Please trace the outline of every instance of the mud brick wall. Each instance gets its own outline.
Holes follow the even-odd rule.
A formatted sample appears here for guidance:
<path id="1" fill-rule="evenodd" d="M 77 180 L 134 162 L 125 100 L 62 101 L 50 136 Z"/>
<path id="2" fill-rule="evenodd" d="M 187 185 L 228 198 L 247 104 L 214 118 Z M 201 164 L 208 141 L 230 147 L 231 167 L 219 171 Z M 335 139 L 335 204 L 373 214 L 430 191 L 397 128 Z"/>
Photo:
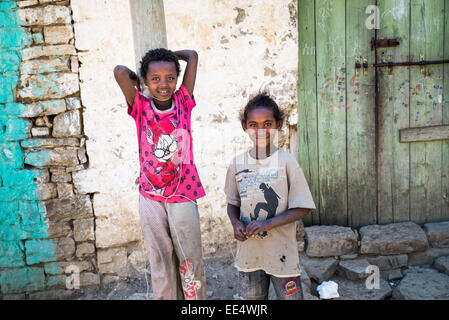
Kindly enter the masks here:
<path id="1" fill-rule="evenodd" d="M 85 169 L 88 165 L 82 121 L 83 109 L 80 98 L 79 63 L 75 46 L 70 1 L 33 0 L 23 1 L 2 1 L 0 3 L 0 74 L 0 159 L 0 285 L 3 298 L 24 299 L 37 299 L 64 294 L 66 287 L 65 267 L 75 265 L 80 272 L 80 285 L 99 284 L 100 279 L 97 267 L 93 212 L 91 194 L 79 192 L 73 185 L 72 175 Z"/>

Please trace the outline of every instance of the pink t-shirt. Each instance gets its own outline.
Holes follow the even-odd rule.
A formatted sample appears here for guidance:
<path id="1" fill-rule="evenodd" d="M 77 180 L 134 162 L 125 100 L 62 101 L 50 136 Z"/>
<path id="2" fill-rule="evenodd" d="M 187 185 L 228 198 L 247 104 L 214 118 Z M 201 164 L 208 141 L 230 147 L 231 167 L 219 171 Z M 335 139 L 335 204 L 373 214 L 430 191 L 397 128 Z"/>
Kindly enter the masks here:
<path id="1" fill-rule="evenodd" d="M 157 110 L 151 100 L 137 91 L 132 108 L 128 103 L 128 112 L 133 118 L 136 124 L 139 149 L 140 169 L 139 190 L 142 195 L 152 200 L 164 202 L 184 202 L 197 199 L 205 195 L 193 158 L 191 130 L 191 111 L 196 104 L 194 98 L 190 96 L 184 85 L 183 85 L 174 93 L 172 107 L 163 111 Z"/>

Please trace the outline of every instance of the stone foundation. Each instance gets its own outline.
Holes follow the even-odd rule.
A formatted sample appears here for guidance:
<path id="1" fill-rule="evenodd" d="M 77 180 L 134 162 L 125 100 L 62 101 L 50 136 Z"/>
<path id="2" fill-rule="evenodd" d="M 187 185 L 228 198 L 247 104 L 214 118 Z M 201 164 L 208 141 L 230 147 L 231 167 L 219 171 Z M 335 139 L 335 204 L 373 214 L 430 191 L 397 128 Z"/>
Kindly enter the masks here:
<path id="1" fill-rule="evenodd" d="M 403 222 L 384 225 L 372 225 L 361 227 L 358 231 L 348 227 L 334 226 L 311 226 L 304 229 L 305 235 L 306 251 L 300 254 L 300 263 L 306 280 L 304 283 L 309 293 L 311 289 L 307 284 L 309 278 L 317 284 L 331 279 L 339 283 L 342 295 L 356 299 L 384 299 L 393 295 L 393 299 L 449 299 L 449 271 L 448 267 L 449 255 L 449 222 L 430 223 L 420 226 L 412 222 Z M 373 291 L 365 288 L 365 282 L 373 271 L 380 270 L 380 288 Z M 422 293 L 415 292 L 413 287 L 419 287 Z M 352 290 L 361 296 L 350 294 Z M 425 284 L 428 279 L 430 288 Z M 431 283 L 440 285 L 431 287 Z M 401 280 L 398 286 L 395 281 Z"/>

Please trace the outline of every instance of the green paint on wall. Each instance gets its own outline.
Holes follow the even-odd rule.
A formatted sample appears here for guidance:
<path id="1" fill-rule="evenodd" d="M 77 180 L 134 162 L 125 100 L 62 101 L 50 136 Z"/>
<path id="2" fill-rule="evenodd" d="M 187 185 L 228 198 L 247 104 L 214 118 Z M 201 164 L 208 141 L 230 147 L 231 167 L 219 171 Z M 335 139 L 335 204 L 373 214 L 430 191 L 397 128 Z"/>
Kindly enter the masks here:
<path id="1" fill-rule="evenodd" d="M 16 1 L 10 0 L 0 0 L 0 41 L 1 45 L 0 54 L 0 286 L 2 294 L 11 294 L 38 291 L 46 288 L 46 278 L 43 265 L 29 266 L 56 260 L 54 242 L 49 240 L 48 227 L 45 216 L 45 209 L 39 187 L 39 182 L 45 181 L 46 171 L 37 169 L 29 170 L 24 167 L 25 155 L 20 146 L 20 141 L 30 138 L 31 121 L 20 118 L 30 112 L 31 105 L 16 103 L 14 93 L 18 82 L 22 52 L 23 48 L 33 43 L 31 33 L 26 33 L 18 16 L 18 10 Z M 48 152 L 43 151 L 33 154 L 34 161 L 44 165 L 48 163 L 49 157 Z M 36 90 L 45 90 L 45 88 L 36 88 Z"/>

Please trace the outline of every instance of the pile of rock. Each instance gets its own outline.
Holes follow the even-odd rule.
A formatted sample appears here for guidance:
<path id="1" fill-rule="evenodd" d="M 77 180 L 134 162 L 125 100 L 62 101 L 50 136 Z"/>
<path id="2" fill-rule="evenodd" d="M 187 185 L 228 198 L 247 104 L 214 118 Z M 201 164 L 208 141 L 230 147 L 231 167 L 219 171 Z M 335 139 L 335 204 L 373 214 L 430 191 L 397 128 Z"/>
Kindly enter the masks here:
<path id="1" fill-rule="evenodd" d="M 385 299 L 391 297 L 395 299 L 449 299 L 449 221 L 445 222 L 427 223 L 422 228 L 414 222 L 395 223 L 386 225 L 371 225 L 362 227 L 358 230 L 347 227 L 335 226 L 313 226 L 305 228 L 306 251 L 300 255 L 300 263 L 305 275 L 303 281 L 307 291 L 313 293 L 314 285 L 331 279 L 339 284 L 339 291 L 341 299 Z M 376 276 L 379 280 L 376 285 Z"/>

